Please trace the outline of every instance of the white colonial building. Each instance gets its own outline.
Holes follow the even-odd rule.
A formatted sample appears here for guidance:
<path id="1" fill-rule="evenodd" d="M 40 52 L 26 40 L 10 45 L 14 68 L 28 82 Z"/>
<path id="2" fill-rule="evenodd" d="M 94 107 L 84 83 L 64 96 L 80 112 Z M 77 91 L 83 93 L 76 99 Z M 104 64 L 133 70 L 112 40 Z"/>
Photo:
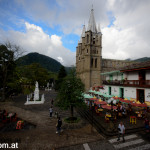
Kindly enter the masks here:
<path id="1" fill-rule="evenodd" d="M 103 83 L 104 89 L 100 91 L 104 94 L 106 94 L 116 96 L 129 99 L 136 99 L 138 102 L 138 100 L 141 102 L 150 102 L 150 60 L 149 62 L 145 62 L 133 64 L 130 66 L 128 66 L 120 70 L 110 72 L 102 73 L 100 74 L 106 77 L 104 78 L 107 80 L 103 80 Z"/>

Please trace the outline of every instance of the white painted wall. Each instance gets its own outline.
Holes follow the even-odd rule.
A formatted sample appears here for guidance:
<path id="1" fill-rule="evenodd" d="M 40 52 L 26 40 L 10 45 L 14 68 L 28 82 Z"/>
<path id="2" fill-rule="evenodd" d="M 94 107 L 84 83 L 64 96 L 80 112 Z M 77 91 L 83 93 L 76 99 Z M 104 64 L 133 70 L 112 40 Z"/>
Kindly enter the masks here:
<path id="1" fill-rule="evenodd" d="M 128 72 L 127 76 L 127 80 L 139 80 L 139 75 L 137 71 L 135 72 Z"/>
<path id="2" fill-rule="evenodd" d="M 109 77 L 109 75 L 106 75 L 106 81 L 109 80 L 110 80 Z"/>
<path id="3" fill-rule="evenodd" d="M 119 96 L 119 87 L 117 86 L 111 86 L 111 93 L 112 95 Z"/>
<path id="4" fill-rule="evenodd" d="M 106 94 L 104 93 L 108 94 L 108 91 L 109 87 L 111 86 L 112 94 L 112 95 L 119 96 L 119 90 L 120 88 L 124 88 L 124 97 L 127 98 L 132 98 L 136 99 L 136 89 L 144 89 L 145 91 L 145 101 L 149 101 L 150 103 L 150 88 L 145 88 L 131 87 L 126 87 L 112 86 L 110 84 L 110 86 L 105 85 L 104 84 L 104 89 L 100 89 L 100 92 L 104 94 Z"/>
<path id="5" fill-rule="evenodd" d="M 146 73 L 146 80 L 150 80 L 150 70 L 147 70 Z"/>
<path id="6" fill-rule="evenodd" d="M 113 80 L 118 80 L 118 75 L 117 74 L 113 74 Z"/>
<path id="7" fill-rule="evenodd" d="M 146 88 L 145 91 L 145 101 L 149 101 L 150 103 L 150 88 Z"/>
<path id="8" fill-rule="evenodd" d="M 124 87 L 124 97 L 127 98 L 132 98 L 136 99 L 136 88 L 134 87 Z"/>
<path id="9" fill-rule="evenodd" d="M 118 74 L 118 80 L 122 80 L 122 78 L 121 74 Z M 123 75 L 123 80 L 124 78 L 124 73 Z"/>

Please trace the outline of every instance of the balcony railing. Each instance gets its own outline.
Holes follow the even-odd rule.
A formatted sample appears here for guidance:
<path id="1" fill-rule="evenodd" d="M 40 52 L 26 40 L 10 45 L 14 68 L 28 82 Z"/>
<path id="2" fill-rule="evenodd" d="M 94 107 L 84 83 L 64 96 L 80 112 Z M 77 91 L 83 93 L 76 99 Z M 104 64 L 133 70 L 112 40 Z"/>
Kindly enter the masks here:
<path id="1" fill-rule="evenodd" d="M 108 85 L 118 85 L 119 87 L 119 85 L 123 86 L 127 86 L 140 87 L 147 87 L 148 88 L 149 87 L 150 89 L 150 80 L 142 80 L 144 81 L 136 80 L 116 80 L 112 81 L 108 80 L 109 81 L 104 80 L 103 83 L 103 84 Z"/>

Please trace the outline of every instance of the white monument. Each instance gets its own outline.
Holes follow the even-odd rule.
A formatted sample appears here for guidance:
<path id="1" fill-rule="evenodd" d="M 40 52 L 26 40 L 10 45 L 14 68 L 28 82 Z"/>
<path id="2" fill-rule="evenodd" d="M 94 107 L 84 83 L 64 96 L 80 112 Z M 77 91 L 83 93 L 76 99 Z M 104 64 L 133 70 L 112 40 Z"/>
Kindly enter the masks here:
<path id="1" fill-rule="evenodd" d="M 34 98 L 32 93 L 28 95 L 27 96 L 27 100 L 25 104 L 23 105 L 37 104 L 43 104 L 45 100 L 44 95 L 43 93 L 40 100 L 39 92 L 39 88 L 38 83 L 36 80 L 34 95 Z"/>
<path id="2" fill-rule="evenodd" d="M 39 100 L 39 91 L 38 82 L 36 81 L 34 94 L 34 101 Z"/>
<path id="3" fill-rule="evenodd" d="M 48 81 L 47 86 L 45 89 L 45 91 L 47 91 L 51 90 L 49 86 L 50 85 Z"/>
<path id="4" fill-rule="evenodd" d="M 41 101 L 44 102 L 45 100 L 44 94 L 42 94 Z"/>

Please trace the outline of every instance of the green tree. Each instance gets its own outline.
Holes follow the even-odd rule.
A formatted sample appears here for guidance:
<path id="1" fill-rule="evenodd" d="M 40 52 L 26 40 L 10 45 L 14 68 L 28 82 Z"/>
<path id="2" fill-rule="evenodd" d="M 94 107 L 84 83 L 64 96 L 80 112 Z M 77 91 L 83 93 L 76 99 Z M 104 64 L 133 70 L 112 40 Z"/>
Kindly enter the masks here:
<path id="1" fill-rule="evenodd" d="M 22 55 L 24 51 L 18 46 L 9 42 L 8 40 L 6 43 L 0 45 L 0 75 L 1 73 L 0 80 L 0 90 L 1 90 L 0 92 L 2 101 L 4 101 L 7 95 L 9 95 L 9 93 L 12 89 L 8 86 L 10 85 L 9 83 L 13 81 L 15 77 L 14 75 L 14 71 L 16 66 L 15 61 L 18 57 Z"/>
<path id="2" fill-rule="evenodd" d="M 55 88 L 56 90 L 60 90 L 61 86 L 62 83 L 64 79 L 67 75 L 66 71 L 64 66 L 62 66 L 59 71 L 58 74 L 58 80 L 56 82 Z"/>
<path id="3" fill-rule="evenodd" d="M 6 94 L 7 90 L 7 83 L 10 77 L 13 73 L 12 71 L 13 71 L 15 65 L 14 60 L 14 51 L 13 53 L 10 49 L 9 51 L 8 48 L 4 45 L 0 45 L 0 75 L 1 73 L 0 80 L 1 85 L 0 83 L 1 92 L 2 100 L 3 102 L 5 99 Z"/>
<path id="4" fill-rule="evenodd" d="M 62 66 L 59 71 L 58 74 L 58 79 L 61 79 L 67 76 L 67 74 L 64 66 Z"/>
<path id="5" fill-rule="evenodd" d="M 30 81 L 30 84 L 34 85 L 36 81 L 38 81 L 40 86 L 45 86 L 47 82 L 50 78 L 50 73 L 46 70 L 48 69 L 43 68 L 40 64 L 36 63 L 32 63 L 32 64 L 25 66 L 17 67 L 19 68 L 20 76 L 22 80 L 21 79 L 22 84 L 26 84 L 28 83 L 23 81 L 28 81 L 26 80 Z"/>
<path id="6" fill-rule="evenodd" d="M 77 77 L 76 76 L 75 70 L 72 70 L 69 75 L 65 78 L 61 86 L 61 89 L 59 90 L 58 97 L 58 105 L 62 108 L 66 108 L 64 109 L 70 108 L 71 116 L 72 118 L 74 115 L 74 107 L 81 106 L 85 105 L 84 104 L 83 100 L 83 96 L 82 94 L 84 91 L 84 86 L 80 79 Z"/>

